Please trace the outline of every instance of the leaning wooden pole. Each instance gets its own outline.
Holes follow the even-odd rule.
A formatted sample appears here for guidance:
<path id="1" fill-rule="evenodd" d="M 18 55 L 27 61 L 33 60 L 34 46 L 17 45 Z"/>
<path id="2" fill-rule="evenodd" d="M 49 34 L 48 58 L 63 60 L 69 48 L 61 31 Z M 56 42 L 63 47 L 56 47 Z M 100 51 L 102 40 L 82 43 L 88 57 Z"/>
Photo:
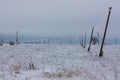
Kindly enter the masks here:
<path id="1" fill-rule="evenodd" d="M 92 39 L 94 28 L 94 26 L 93 26 L 91 34 L 90 41 L 88 49 L 88 51 L 90 51 L 91 43 L 92 43 Z"/>
<path id="2" fill-rule="evenodd" d="M 102 51 L 104 44 L 105 39 L 108 26 L 110 16 L 112 7 L 109 7 L 109 11 L 107 19 L 106 25 L 104 33 L 102 42 L 100 50 L 99 57 L 102 57 L 103 55 L 103 51 Z"/>

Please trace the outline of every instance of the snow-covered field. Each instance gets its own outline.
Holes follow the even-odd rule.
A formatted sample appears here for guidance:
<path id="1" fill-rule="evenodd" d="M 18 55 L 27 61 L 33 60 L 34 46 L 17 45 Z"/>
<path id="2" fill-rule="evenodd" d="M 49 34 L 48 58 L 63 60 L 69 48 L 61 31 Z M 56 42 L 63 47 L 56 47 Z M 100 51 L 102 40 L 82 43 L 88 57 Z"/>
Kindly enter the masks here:
<path id="1" fill-rule="evenodd" d="M 103 57 L 99 57 L 99 52 L 100 46 L 96 45 L 91 47 L 91 51 L 89 52 L 87 52 L 87 46 L 85 49 L 78 44 L 73 45 L 65 44 L 60 45 L 58 44 L 22 44 L 11 46 L 7 44 L 2 45 L 4 46 L 0 46 L 0 80 L 120 80 L 120 45 L 108 45 L 104 46 L 104 53 Z"/>

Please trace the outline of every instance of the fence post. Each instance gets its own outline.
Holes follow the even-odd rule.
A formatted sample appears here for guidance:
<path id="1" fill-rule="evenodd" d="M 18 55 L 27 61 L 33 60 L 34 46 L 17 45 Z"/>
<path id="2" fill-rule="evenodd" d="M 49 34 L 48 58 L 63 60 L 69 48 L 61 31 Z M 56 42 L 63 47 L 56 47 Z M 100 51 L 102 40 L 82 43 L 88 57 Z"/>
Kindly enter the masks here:
<path id="1" fill-rule="evenodd" d="M 109 11 L 107 19 L 106 25 L 104 33 L 102 42 L 100 50 L 99 57 L 102 57 L 103 55 L 103 51 L 102 51 L 104 44 L 105 39 L 108 26 L 108 24 L 111 12 L 112 7 L 109 7 Z"/>
<path id="2" fill-rule="evenodd" d="M 91 34 L 90 41 L 88 49 L 88 53 L 90 50 L 92 39 L 94 28 L 94 26 L 93 26 Z"/>

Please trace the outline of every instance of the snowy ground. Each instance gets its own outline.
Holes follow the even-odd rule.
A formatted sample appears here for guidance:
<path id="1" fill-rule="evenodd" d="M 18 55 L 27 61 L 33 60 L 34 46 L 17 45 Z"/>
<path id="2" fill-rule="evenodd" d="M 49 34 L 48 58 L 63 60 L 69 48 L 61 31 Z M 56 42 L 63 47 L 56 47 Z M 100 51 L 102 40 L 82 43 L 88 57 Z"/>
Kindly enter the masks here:
<path id="1" fill-rule="evenodd" d="M 62 45 L 56 44 L 21 44 L 12 46 L 5 44 L 2 46 L 0 46 L 0 80 L 120 80 L 120 45 L 108 45 L 104 46 L 104 56 L 100 58 L 99 56 L 98 58 L 100 46 L 97 45 L 92 47 L 90 52 L 87 52 L 87 46 L 86 49 L 85 49 L 78 44 L 79 45 L 75 45 L 63 44 Z"/>

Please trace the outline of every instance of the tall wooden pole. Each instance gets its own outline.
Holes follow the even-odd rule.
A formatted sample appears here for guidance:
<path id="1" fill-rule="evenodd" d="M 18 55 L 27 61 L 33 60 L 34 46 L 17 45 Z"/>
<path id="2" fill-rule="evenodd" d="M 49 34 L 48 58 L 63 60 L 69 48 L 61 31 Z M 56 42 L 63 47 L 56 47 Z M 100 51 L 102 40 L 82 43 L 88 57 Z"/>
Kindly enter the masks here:
<path id="1" fill-rule="evenodd" d="M 91 43 L 92 43 L 92 39 L 94 28 L 94 26 L 93 26 L 91 34 L 90 41 L 88 49 L 88 51 L 90 51 Z"/>
<path id="2" fill-rule="evenodd" d="M 102 57 L 103 55 L 103 51 L 102 51 L 105 39 L 108 26 L 110 16 L 112 7 L 109 7 L 109 11 L 107 19 L 106 25 L 104 33 L 102 42 L 100 50 L 99 57 Z"/>

